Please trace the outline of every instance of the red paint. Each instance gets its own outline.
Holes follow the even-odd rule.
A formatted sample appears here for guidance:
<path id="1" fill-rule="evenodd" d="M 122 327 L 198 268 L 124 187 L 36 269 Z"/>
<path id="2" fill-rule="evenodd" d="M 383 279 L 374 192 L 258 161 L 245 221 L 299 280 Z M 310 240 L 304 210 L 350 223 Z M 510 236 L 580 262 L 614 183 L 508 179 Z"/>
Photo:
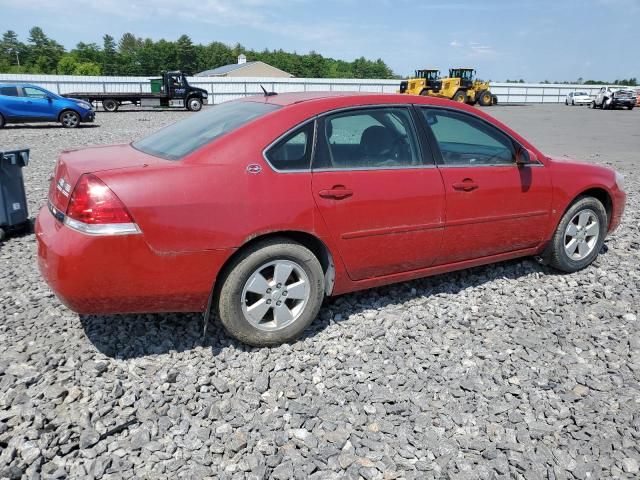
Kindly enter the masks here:
<path id="1" fill-rule="evenodd" d="M 609 231 L 618 227 L 626 196 L 616 186 L 614 172 L 604 167 L 550 159 L 509 128 L 475 108 L 441 99 L 400 95 L 306 93 L 242 100 L 275 103 L 284 107 L 222 137 L 178 161 L 168 161 L 142 153 L 125 144 L 62 153 L 49 195 L 56 209 L 66 213 L 69 197 L 55 187 L 61 178 L 74 187 L 83 174 L 91 174 L 105 184 L 126 209 L 142 234 L 113 236 L 88 236 L 61 224 L 46 207 L 40 212 L 36 226 L 39 262 L 43 276 L 63 302 L 75 311 L 86 313 L 112 313 L 178 311 L 202 311 L 221 268 L 238 249 L 260 235 L 282 232 L 303 232 L 318 238 L 328 249 L 336 268 L 333 295 L 542 252 L 567 206 L 583 192 L 596 187 L 607 192 L 613 202 Z M 542 166 L 515 166 L 454 168 L 422 168 L 362 171 L 340 171 L 277 173 L 264 160 L 262 151 L 283 133 L 311 117 L 343 107 L 409 103 L 458 109 L 479 116 L 510 135 L 539 159 Z M 249 164 L 262 166 L 260 174 L 246 172 Z"/>

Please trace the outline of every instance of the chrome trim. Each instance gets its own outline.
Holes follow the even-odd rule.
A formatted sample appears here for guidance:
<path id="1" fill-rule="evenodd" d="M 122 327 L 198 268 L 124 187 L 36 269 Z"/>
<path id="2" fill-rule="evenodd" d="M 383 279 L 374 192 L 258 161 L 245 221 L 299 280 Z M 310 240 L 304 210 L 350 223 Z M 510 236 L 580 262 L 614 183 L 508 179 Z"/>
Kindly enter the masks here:
<path id="1" fill-rule="evenodd" d="M 442 164 L 438 165 L 438 168 L 464 168 L 487 167 L 508 167 L 512 168 L 515 167 L 519 168 L 530 167 L 544 167 L 544 165 L 539 163 L 533 163 L 529 164 L 519 165 L 514 162 L 507 164 L 502 163 L 498 164 L 462 164 L 464 165 Z"/>
<path id="2" fill-rule="evenodd" d="M 321 168 L 312 170 L 314 173 L 319 172 L 347 171 L 361 171 L 384 170 L 409 170 L 426 169 L 430 169 L 439 168 L 435 165 L 412 165 L 410 166 L 400 166 L 378 167 L 349 167 L 341 168 L 337 167 L 333 168 Z"/>
<path id="3" fill-rule="evenodd" d="M 133 223 L 96 224 L 88 224 L 78 221 L 67 216 L 59 210 L 49 201 L 48 203 L 49 209 L 53 216 L 59 221 L 70 228 L 83 234 L 94 236 L 108 236 L 123 235 L 140 234 L 142 233 L 137 224 Z"/>

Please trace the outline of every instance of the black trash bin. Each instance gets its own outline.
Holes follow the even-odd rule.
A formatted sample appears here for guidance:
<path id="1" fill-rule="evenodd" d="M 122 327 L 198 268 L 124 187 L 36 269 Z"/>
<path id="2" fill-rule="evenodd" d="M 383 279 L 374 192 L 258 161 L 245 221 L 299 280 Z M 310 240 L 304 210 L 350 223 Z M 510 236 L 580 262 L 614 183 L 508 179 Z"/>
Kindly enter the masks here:
<path id="1" fill-rule="evenodd" d="M 0 240 L 4 238 L 5 234 L 10 231 L 23 230 L 30 228 L 31 224 L 28 213 L 26 196 L 22 172 L 22 168 L 28 165 L 29 157 L 29 149 L 9 151 L 4 152 L 0 151 Z"/>

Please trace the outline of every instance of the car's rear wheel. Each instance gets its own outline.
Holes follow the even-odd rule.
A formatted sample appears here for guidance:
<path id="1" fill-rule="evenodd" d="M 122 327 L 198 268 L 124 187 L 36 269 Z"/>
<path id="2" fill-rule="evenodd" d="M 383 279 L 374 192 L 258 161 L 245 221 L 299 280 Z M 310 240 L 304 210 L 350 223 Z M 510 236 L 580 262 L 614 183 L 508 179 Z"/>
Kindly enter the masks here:
<path id="1" fill-rule="evenodd" d="M 119 106 L 118 102 L 114 99 L 104 99 L 102 102 L 103 109 L 108 112 L 115 112 L 118 110 Z"/>
<path id="2" fill-rule="evenodd" d="M 292 341 L 299 337 L 318 314 L 324 295 L 324 275 L 319 261 L 311 251 L 302 245 L 284 238 L 275 238 L 253 245 L 239 255 L 227 270 L 228 274 L 223 279 L 218 295 L 218 314 L 221 322 L 228 333 L 242 342 L 255 346 L 271 346 Z"/>
<path id="3" fill-rule="evenodd" d="M 0 128 L 3 128 L 5 125 L 5 120 L 2 114 L 0 114 Z"/>
<path id="4" fill-rule="evenodd" d="M 66 110 L 61 113 L 59 118 L 60 122 L 64 128 L 77 128 L 80 123 L 80 117 L 78 113 L 74 111 L 70 110 Z"/>
<path id="5" fill-rule="evenodd" d="M 607 230 L 608 220 L 606 210 L 600 201 L 592 197 L 582 197 L 572 204 L 560 221 L 550 245 L 548 259 L 550 265 L 559 270 L 566 272 L 574 272 L 586 267 L 594 261 L 603 245 Z"/>
<path id="6" fill-rule="evenodd" d="M 202 102 L 201 98 L 193 97 L 188 99 L 187 104 L 187 109 L 194 112 L 200 111 L 202 107 Z"/>
<path id="7" fill-rule="evenodd" d="M 634 106 L 628 106 L 628 108 L 627 106 L 628 110 L 633 110 Z"/>

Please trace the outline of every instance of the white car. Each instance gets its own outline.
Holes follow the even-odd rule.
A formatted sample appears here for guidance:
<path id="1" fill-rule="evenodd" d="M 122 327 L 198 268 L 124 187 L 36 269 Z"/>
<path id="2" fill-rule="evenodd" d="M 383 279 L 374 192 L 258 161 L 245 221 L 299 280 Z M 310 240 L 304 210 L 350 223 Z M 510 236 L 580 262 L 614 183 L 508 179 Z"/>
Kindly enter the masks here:
<path id="1" fill-rule="evenodd" d="M 583 91 L 577 91 L 575 92 L 570 92 L 566 97 L 565 101 L 565 105 L 588 105 L 592 103 L 593 99 L 589 95 L 589 94 Z"/>

